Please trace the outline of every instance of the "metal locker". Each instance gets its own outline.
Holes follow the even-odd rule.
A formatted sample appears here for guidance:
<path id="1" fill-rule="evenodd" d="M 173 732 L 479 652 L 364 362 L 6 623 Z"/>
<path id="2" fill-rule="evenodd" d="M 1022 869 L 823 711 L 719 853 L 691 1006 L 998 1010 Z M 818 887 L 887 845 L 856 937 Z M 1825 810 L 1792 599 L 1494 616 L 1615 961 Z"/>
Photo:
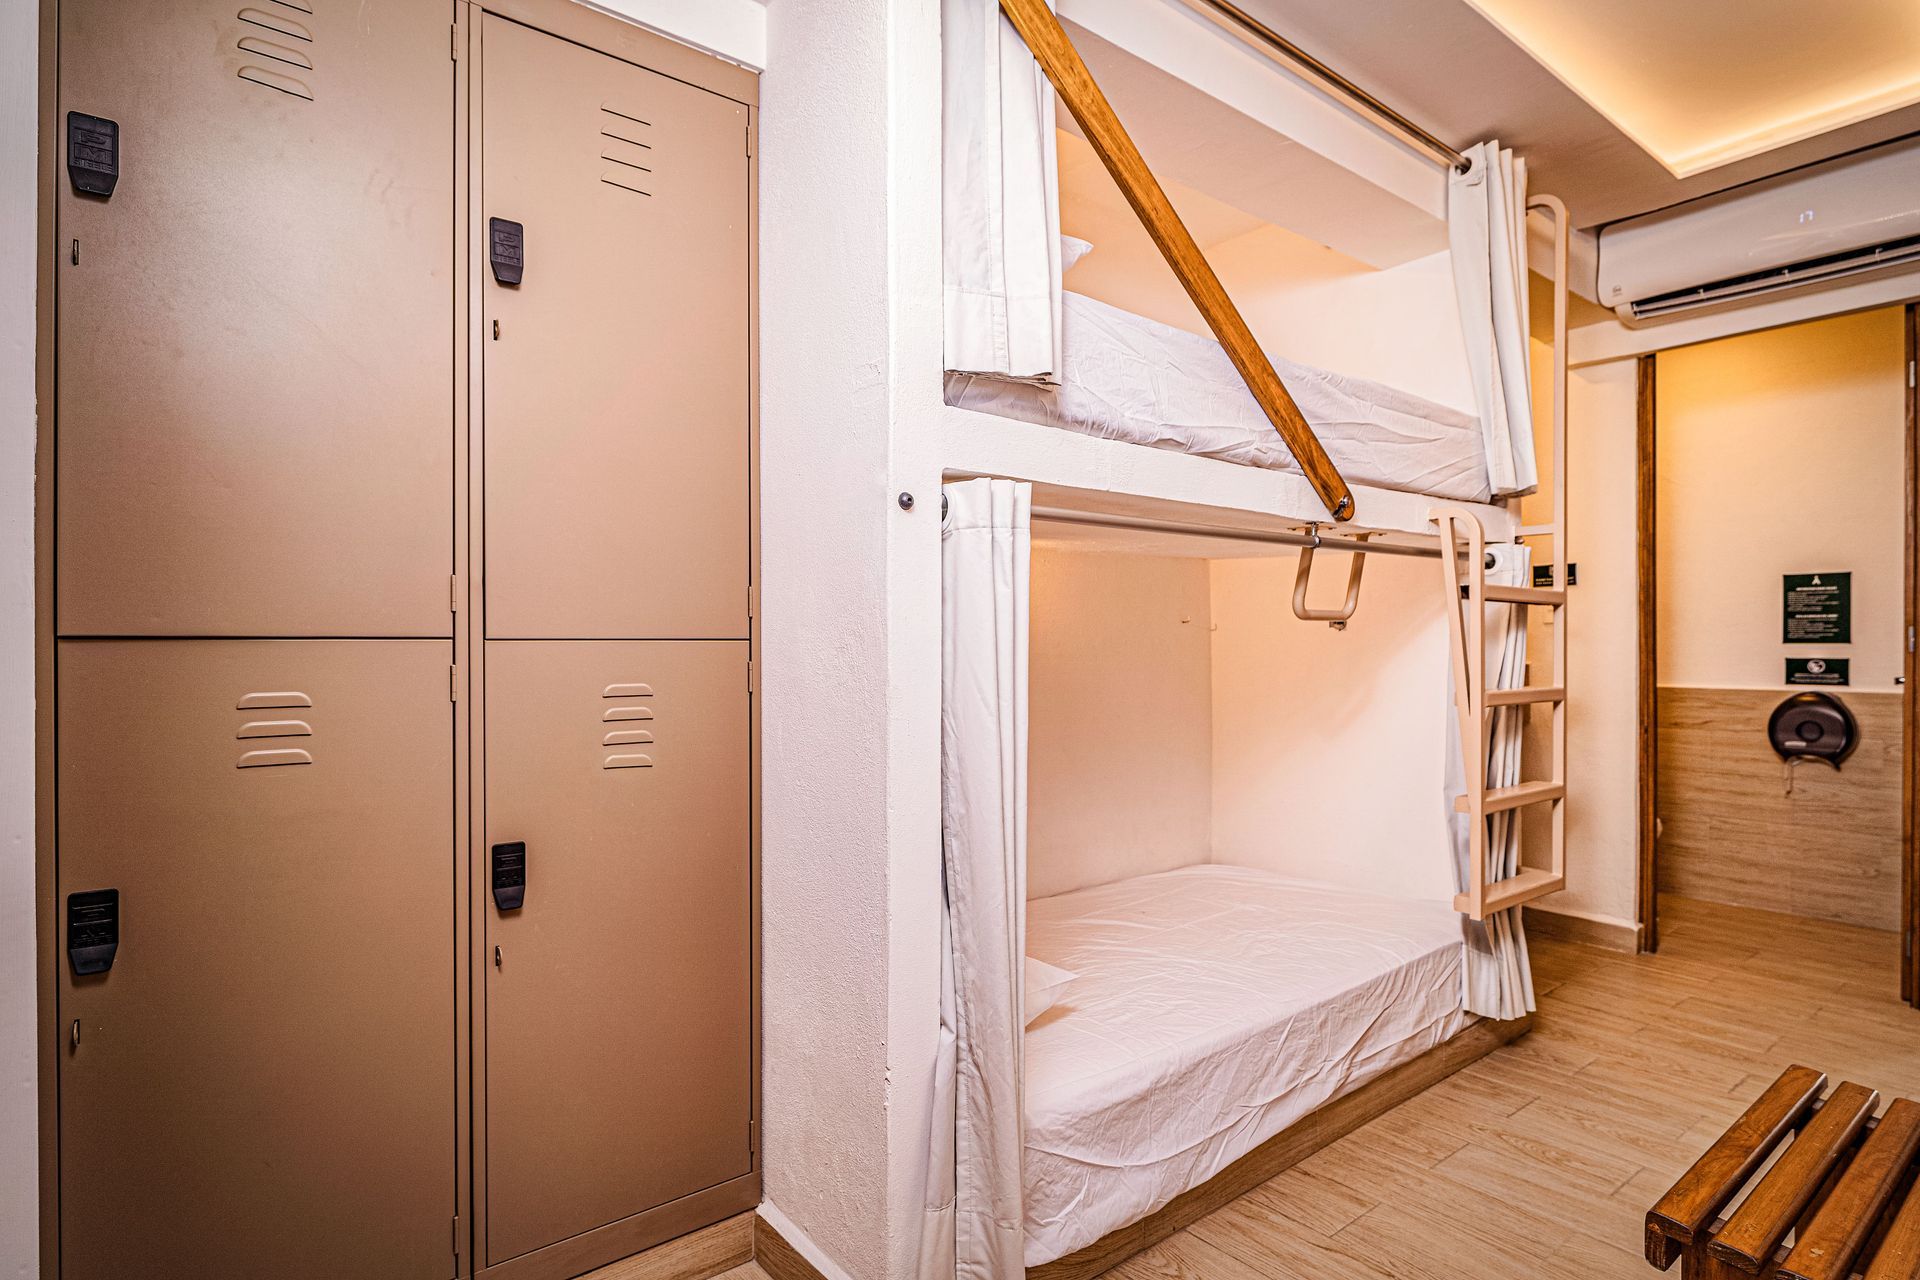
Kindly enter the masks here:
<path id="1" fill-rule="evenodd" d="M 58 945 L 60 1274 L 66 1280 L 274 1277 L 441 1280 L 451 1273 L 456 1180 L 452 709 L 447 696 L 446 641 L 67 640 L 59 643 Z"/>
<path id="2" fill-rule="evenodd" d="M 58 631 L 64 635 L 447 636 L 453 529 L 453 90 L 449 3 L 342 3 L 337 0 L 60 1 L 59 111 L 64 167 L 57 194 Z"/>
<path id="3" fill-rule="evenodd" d="M 491 1266 L 751 1171 L 750 741 L 746 643 L 498 641 L 487 644 L 485 830 L 491 886 L 486 917 L 485 1235 L 481 1256 Z"/>
<path id="4" fill-rule="evenodd" d="M 483 21 L 483 209 L 489 266 L 484 282 L 486 634 L 494 638 L 740 638 L 748 635 L 750 218 L 746 106 L 711 92 L 488 14 Z"/>

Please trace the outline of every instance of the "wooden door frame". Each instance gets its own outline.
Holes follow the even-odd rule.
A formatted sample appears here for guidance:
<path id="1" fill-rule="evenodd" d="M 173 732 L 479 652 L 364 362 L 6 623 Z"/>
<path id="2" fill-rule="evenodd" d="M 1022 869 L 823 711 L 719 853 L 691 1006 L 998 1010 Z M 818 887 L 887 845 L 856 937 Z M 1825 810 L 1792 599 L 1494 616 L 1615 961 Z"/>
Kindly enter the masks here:
<path id="1" fill-rule="evenodd" d="M 1905 641 L 1902 694 L 1902 911 L 1901 996 L 1907 1003 L 1920 1006 L 1920 949 L 1915 946 L 1916 933 L 1920 931 L 1920 706 L 1916 699 L 1916 677 L 1920 664 L 1915 653 L 1915 631 L 1920 615 L 1920 387 L 1916 387 L 1916 365 L 1920 358 L 1920 304 L 1910 303 L 1904 308 L 1905 432 L 1904 601 Z"/>
<path id="2" fill-rule="evenodd" d="M 1650 353 L 1638 356 L 1636 372 L 1636 542 L 1638 687 L 1637 696 L 1637 864 L 1636 891 L 1639 952 L 1655 952 L 1658 947 L 1658 832 L 1657 809 L 1658 749 L 1657 581 L 1656 356 Z"/>

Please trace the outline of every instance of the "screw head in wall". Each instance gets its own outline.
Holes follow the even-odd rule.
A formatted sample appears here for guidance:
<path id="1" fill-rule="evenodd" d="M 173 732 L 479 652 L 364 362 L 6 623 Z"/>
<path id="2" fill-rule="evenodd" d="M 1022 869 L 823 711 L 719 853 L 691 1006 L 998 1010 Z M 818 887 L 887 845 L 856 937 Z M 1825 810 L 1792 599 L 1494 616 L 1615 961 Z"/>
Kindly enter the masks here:
<path id="1" fill-rule="evenodd" d="M 898 496 L 898 504 L 902 510 L 909 511 L 913 509 L 915 501 L 914 496 L 909 492 L 901 492 Z"/>

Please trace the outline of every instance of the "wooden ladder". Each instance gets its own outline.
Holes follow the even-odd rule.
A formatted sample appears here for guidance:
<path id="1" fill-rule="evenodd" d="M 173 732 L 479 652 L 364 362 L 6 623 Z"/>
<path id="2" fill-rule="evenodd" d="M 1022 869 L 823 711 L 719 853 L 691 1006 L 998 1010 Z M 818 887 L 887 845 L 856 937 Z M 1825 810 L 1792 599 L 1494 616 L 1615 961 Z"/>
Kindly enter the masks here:
<path id="1" fill-rule="evenodd" d="M 1555 222 L 1555 296 L 1552 404 L 1552 524 L 1518 527 L 1518 539 L 1551 538 L 1553 587 L 1489 585 L 1485 531 L 1475 512 L 1452 504 L 1433 511 L 1439 534 L 1457 714 L 1467 780 L 1465 793 L 1454 798 L 1454 810 L 1470 816 L 1469 878 L 1465 891 L 1455 896 L 1455 909 L 1478 921 L 1565 888 L 1567 771 L 1568 645 L 1566 610 L 1568 597 L 1566 371 L 1567 350 L 1569 225 L 1564 205 L 1550 194 L 1530 198 L 1528 208 L 1544 210 Z M 1531 608 L 1551 609 L 1553 673 L 1551 684 L 1507 689 L 1489 688 L 1485 646 L 1486 605 L 1505 604 L 1519 608 L 1514 625 L 1527 626 Z M 1501 787 L 1488 787 L 1488 759 L 1496 721 L 1501 714 L 1522 716 L 1522 741 L 1531 705 L 1552 706 L 1550 778 Z M 1524 867 L 1511 877 L 1492 877 L 1487 861 L 1488 817 L 1503 812 L 1514 814 L 1535 805 L 1551 805 L 1551 847 L 1548 867 Z M 1507 509 L 1518 517 L 1519 500 L 1510 498 Z"/>
<path id="2" fill-rule="evenodd" d="M 1466 791 L 1454 798 L 1454 810 L 1470 816 L 1468 885 L 1454 900 L 1455 909 L 1477 920 L 1563 889 L 1565 882 L 1566 719 L 1564 585 L 1550 589 L 1489 584 L 1486 580 L 1487 545 L 1480 521 L 1471 510 L 1449 506 L 1433 512 L 1440 531 L 1442 572 L 1446 594 L 1455 701 L 1466 773 Z M 1512 625 L 1525 626 L 1529 607 L 1553 609 L 1555 684 L 1505 689 L 1490 688 L 1485 642 L 1487 604 L 1512 604 L 1523 609 Z M 1552 777 L 1508 786 L 1488 786 L 1488 760 L 1498 715 L 1524 715 L 1533 703 L 1553 706 Z M 1512 812 L 1543 803 L 1552 806 L 1551 868 L 1524 868 L 1511 877 L 1492 878 L 1487 859 L 1490 815 Z M 1556 583 L 1565 583 L 1565 563 L 1556 563 Z"/>

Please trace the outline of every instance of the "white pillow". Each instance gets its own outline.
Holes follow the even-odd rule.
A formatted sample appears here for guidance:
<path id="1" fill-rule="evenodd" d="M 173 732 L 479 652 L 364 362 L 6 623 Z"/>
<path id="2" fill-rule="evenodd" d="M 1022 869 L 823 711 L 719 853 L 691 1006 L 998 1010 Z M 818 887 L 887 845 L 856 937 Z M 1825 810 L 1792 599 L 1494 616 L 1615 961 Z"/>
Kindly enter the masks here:
<path id="1" fill-rule="evenodd" d="M 1030 1025 L 1056 1003 L 1065 987 L 1076 978 L 1078 974 L 1024 956 L 1025 968 L 1024 982 L 1025 990 L 1024 1025 Z"/>
<path id="2" fill-rule="evenodd" d="M 1091 242 L 1073 236 L 1061 235 L 1060 240 L 1061 261 L 1063 273 L 1071 269 L 1095 247 Z"/>

